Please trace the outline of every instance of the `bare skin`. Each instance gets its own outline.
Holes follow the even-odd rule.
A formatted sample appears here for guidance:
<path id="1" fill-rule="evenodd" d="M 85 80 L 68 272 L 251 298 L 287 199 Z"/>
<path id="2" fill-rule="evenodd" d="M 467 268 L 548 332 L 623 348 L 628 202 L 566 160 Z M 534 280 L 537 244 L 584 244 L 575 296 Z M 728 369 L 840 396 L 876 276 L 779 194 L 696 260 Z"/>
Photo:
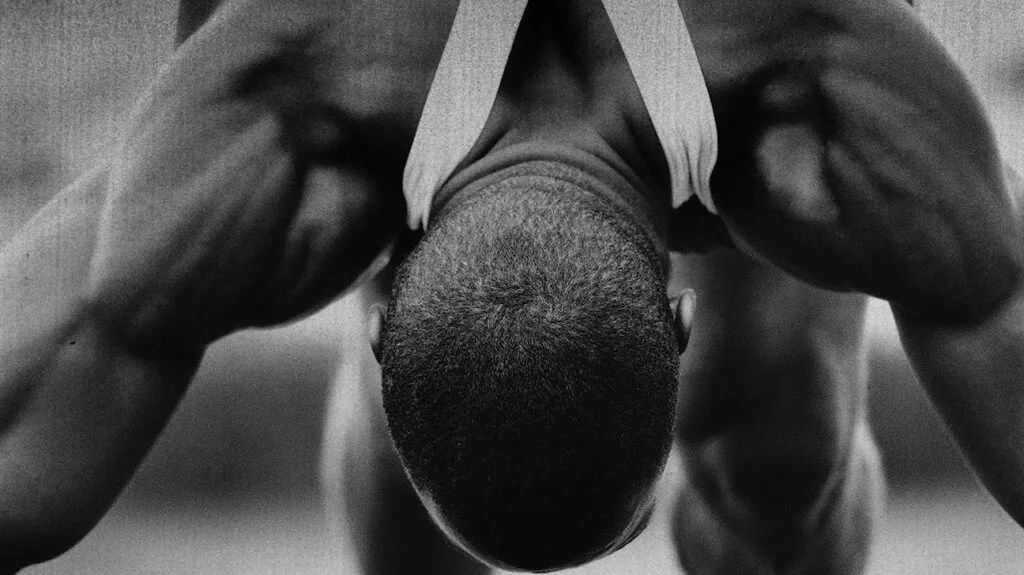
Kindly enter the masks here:
<path id="1" fill-rule="evenodd" d="M 712 255 L 683 261 L 684 276 L 703 296 L 682 374 L 677 433 L 684 461 L 685 481 L 673 518 L 678 557 L 689 573 L 862 573 L 882 500 L 880 466 L 867 430 L 864 323 L 865 297 L 820 290 L 735 253 L 719 252 Z"/>
<path id="2" fill-rule="evenodd" d="M 8 571 L 58 554 L 83 536 L 112 502 L 164 424 L 209 343 L 244 326 L 277 324 L 311 312 L 351 286 L 401 229 L 404 215 L 398 177 L 455 9 L 455 2 L 339 2 L 232 0 L 181 48 L 139 105 L 116 161 L 56 197 L 0 254 L 0 567 Z M 529 147 L 548 159 L 573 162 L 602 177 L 619 178 L 633 191 L 621 217 L 636 219 L 666 251 L 721 243 L 723 228 L 742 251 L 818 286 L 868 293 L 892 301 L 908 352 L 932 397 L 987 487 L 1018 522 L 1024 522 L 1024 392 L 1024 331 L 1020 223 L 1011 205 L 989 128 L 963 80 L 905 6 L 883 0 L 682 2 L 719 120 L 721 154 L 713 185 L 721 221 L 697 210 L 683 217 L 666 210 L 667 170 L 648 118 L 600 5 L 582 1 L 532 7 L 524 26 L 531 41 L 517 45 L 498 101 L 478 144 L 437 202 L 435 209 Z M 771 565 L 796 566 L 802 558 L 763 539 L 756 526 L 808 524 L 830 500 L 857 514 L 866 501 L 843 495 L 862 488 L 850 482 L 863 374 L 857 372 L 861 305 L 855 297 L 842 304 L 842 326 L 826 308 L 831 296 L 779 280 L 781 299 L 822 301 L 810 324 L 826 325 L 796 353 L 812 366 L 830 341 L 841 369 L 831 372 L 782 371 L 778 380 L 815 398 L 773 418 L 701 428 L 692 410 L 682 410 L 681 428 L 698 499 L 727 523 L 732 512 L 703 492 L 709 470 L 736 488 L 753 531 L 740 537 Z M 783 521 L 737 478 L 778 446 L 730 441 L 754 429 L 797 428 L 796 420 L 835 431 L 797 457 L 793 468 L 806 473 L 805 501 Z M 706 380 L 692 383 L 694 404 L 720 408 L 701 387 L 722 377 L 711 359 Z M 761 296 L 725 294 L 752 310 Z M 831 421 L 817 416 L 821 404 L 834 404 Z M 750 393 L 740 377 L 733 398 Z M 556 31 L 587 30 L 573 37 Z"/>

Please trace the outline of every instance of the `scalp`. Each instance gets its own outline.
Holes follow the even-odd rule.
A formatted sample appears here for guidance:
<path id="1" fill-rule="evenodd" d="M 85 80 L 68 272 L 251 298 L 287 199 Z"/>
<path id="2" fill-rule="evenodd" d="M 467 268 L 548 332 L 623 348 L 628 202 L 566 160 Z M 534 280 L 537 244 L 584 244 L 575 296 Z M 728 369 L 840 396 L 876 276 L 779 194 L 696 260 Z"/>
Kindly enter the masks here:
<path id="1" fill-rule="evenodd" d="M 507 179 L 457 206 L 438 221 L 400 270 L 383 338 L 384 400 L 393 439 L 414 484 L 436 507 L 435 514 L 467 546 L 491 562 L 523 568 L 549 568 L 575 563 L 605 552 L 632 520 L 661 470 L 670 445 L 678 361 L 659 264 L 642 242 L 596 204 L 582 200 L 569 182 L 535 175 Z"/>

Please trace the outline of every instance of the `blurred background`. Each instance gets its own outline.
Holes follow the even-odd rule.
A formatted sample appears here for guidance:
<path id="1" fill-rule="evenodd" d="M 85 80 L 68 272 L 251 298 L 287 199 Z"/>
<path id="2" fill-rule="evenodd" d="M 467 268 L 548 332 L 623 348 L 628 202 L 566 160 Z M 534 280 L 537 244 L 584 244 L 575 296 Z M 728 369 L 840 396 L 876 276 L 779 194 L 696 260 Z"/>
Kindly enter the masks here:
<path id="1" fill-rule="evenodd" d="M 174 418 L 120 501 L 92 534 L 68 554 L 28 573 L 347 573 L 349 561 L 333 542 L 320 505 L 318 457 L 331 376 L 341 358 L 340 335 L 353 307 L 344 301 L 305 321 L 281 329 L 240 333 L 213 346 L 195 382 Z M 176 3 L 164 0 L 87 2 L 0 0 L 0 243 L 5 242 L 49 196 L 110 154 L 133 103 L 171 50 Z M 883 451 L 891 489 L 889 509 L 872 562 L 872 574 L 1024 574 L 1024 534 L 983 492 L 967 470 L 919 388 L 901 350 L 886 307 L 874 301 L 869 326 L 871 341 L 871 405 L 875 432 Z M 979 2 L 924 0 L 921 13 L 969 73 L 989 110 L 1007 159 L 1019 169 L 1024 167 L 1024 4 L 1018 0 Z M 577 573 L 676 573 L 664 523 L 656 520 L 649 532 L 623 552 Z"/>

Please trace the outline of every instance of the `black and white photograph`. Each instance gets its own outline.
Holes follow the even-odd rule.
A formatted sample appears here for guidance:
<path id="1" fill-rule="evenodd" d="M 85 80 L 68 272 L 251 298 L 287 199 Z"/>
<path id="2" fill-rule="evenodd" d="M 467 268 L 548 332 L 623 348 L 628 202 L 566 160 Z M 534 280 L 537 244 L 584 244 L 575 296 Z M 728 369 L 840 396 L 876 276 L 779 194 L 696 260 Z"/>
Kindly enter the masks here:
<path id="1" fill-rule="evenodd" d="M 1024 575 L 1024 0 L 0 0 L 0 574 L 403 575 Z"/>

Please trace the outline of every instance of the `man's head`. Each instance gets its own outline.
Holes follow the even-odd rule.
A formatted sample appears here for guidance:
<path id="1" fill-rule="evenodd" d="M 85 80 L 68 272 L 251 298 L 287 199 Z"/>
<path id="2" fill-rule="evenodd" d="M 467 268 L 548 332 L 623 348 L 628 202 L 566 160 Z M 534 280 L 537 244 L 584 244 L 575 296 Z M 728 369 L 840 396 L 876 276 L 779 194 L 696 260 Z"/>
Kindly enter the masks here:
<path id="1" fill-rule="evenodd" d="M 543 176 L 514 175 L 469 196 L 445 211 L 399 270 L 382 337 L 380 355 L 384 376 L 384 403 L 393 440 L 412 481 L 435 519 L 460 544 L 491 564 L 539 572 L 581 563 L 616 549 L 640 531 L 650 508 L 652 492 L 670 447 L 676 394 L 679 350 L 658 258 L 646 237 L 573 181 Z"/>

